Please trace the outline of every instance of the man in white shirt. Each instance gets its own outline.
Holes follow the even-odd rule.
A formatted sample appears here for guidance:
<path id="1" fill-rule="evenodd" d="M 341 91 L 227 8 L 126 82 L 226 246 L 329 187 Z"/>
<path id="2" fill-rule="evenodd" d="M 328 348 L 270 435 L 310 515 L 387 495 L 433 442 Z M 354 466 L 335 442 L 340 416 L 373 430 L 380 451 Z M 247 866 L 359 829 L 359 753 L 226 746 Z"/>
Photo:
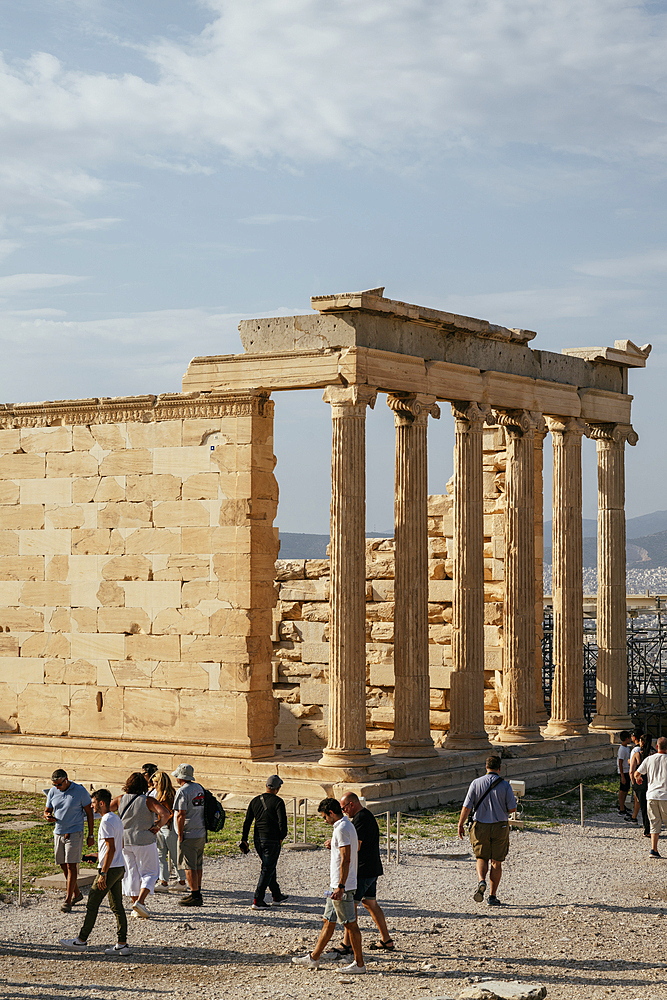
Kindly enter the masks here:
<path id="1" fill-rule="evenodd" d="M 625 806 L 626 798 L 630 790 L 629 764 L 631 753 L 631 733 L 625 730 L 620 733 L 620 744 L 617 755 L 617 764 L 620 777 L 619 794 L 618 800 L 619 804 L 619 815 L 626 817 L 628 811 Z"/>
<path id="2" fill-rule="evenodd" d="M 667 826 L 667 737 L 661 736 L 656 743 L 657 753 L 646 758 L 635 771 L 635 781 L 640 784 L 648 780 L 647 795 L 647 809 L 650 822 L 651 840 L 650 857 L 655 858 L 662 858 L 657 848 L 662 825 Z"/>
<path id="3" fill-rule="evenodd" d="M 123 844 L 123 825 L 118 815 L 110 811 L 111 795 L 109 789 L 100 789 L 91 793 L 92 807 L 101 818 L 98 830 L 98 874 L 89 894 L 85 919 L 78 936 L 73 939 L 61 939 L 61 944 L 74 951 L 86 951 L 87 941 L 96 921 L 100 905 L 105 896 L 109 894 L 110 907 L 116 918 L 118 931 L 118 944 L 104 950 L 107 955 L 124 956 L 131 953 L 127 943 L 127 920 L 122 899 L 122 881 L 125 870 L 122 848 Z"/>
<path id="4" fill-rule="evenodd" d="M 342 971 L 349 974 L 366 973 L 361 944 L 361 936 L 356 917 L 354 897 L 357 888 L 358 840 L 356 830 L 348 818 L 344 816 L 339 802 L 334 798 L 325 798 L 319 804 L 318 811 L 326 823 L 332 827 L 330 870 L 330 891 L 327 895 L 323 919 L 323 927 L 314 950 L 304 956 L 294 957 L 292 962 L 315 970 L 319 968 L 319 961 L 334 932 L 337 919 L 341 920 L 347 930 L 355 958 L 352 963 L 343 967 Z"/>

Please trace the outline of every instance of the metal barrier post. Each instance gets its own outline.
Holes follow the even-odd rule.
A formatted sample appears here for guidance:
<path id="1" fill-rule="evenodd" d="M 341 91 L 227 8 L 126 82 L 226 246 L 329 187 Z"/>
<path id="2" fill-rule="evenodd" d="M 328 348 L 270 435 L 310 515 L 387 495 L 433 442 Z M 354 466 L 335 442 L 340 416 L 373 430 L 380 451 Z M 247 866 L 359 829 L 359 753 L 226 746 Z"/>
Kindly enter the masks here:
<path id="1" fill-rule="evenodd" d="M 303 831 L 303 843 L 307 843 L 307 827 L 308 805 L 308 801 L 307 797 L 304 801 Z"/>
<path id="2" fill-rule="evenodd" d="M 23 844 L 21 841 L 19 848 L 19 867 L 18 890 L 18 906 L 21 907 L 23 900 Z"/>
<path id="3" fill-rule="evenodd" d="M 391 815 L 389 811 L 386 812 L 386 819 L 387 829 L 386 833 L 387 841 L 387 863 L 391 862 L 390 861 L 391 845 L 391 830 L 390 823 Z"/>
<path id="4" fill-rule="evenodd" d="M 580 788 L 580 806 L 581 826 L 582 830 L 584 827 L 584 806 L 583 787 L 583 783 L 580 783 L 579 790 Z"/>
<path id="5" fill-rule="evenodd" d="M 400 848 L 401 826 L 401 815 L 400 810 L 397 814 L 396 839 L 395 856 L 395 860 L 398 865 L 400 862 Z"/>
<path id="6" fill-rule="evenodd" d="M 297 841 L 297 815 L 298 813 L 297 798 L 293 796 L 293 842 L 296 843 Z"/>

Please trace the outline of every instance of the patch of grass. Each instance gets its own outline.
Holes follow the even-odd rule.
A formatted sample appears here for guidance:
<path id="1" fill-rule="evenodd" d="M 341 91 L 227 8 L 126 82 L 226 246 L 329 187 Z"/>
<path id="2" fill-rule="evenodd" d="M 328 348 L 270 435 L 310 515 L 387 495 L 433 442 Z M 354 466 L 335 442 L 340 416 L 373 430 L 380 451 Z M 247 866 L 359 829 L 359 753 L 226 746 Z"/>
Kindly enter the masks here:
<path id="1" fill-rule="evenodd" d="M 45 796 L 11 791 L 0 791 L 0 810 L 11 809 L 21 809 L 27 812 L 16 816 L 9 814 L 0 815 L 0 823 L 15 820 L 37 821 L 41 825 L 20 831 L 3 829 L 0 834 L 0 891 L 18 890 L 19 845 L 23 842 L 24 854 L 24 883 L 27 890 L 29 880 L 48 874 L 59 872 L 60 868 L 55 863 L 53 853 L 53 826 L 43 819 L 43 811 L 46 801 Z"/>
<path id="2" fill-rule="evenodd" d="M 579 784 L 572 781 L 530 790 L 522 801 L 524 819 L 528 827 L 551 821 L 566 820 L 578 820 L 580 816 Z M 619 776 L 606 774 L 589 777 L 583 780 L 584 810 L 584 818 L 610 809 L 617 800 Z M 540 802 L 539 798 L 550 800 Z"/>

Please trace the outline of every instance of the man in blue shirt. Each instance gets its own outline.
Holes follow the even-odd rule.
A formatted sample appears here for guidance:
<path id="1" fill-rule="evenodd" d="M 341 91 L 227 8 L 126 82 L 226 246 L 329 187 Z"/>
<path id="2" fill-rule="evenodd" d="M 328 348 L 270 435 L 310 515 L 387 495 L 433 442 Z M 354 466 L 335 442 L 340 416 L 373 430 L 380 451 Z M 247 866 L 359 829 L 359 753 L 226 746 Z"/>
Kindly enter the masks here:
<path id="1" fill-rule="evenodd" d="M 55 824 L 54 835 L 54 850 L 56 863 L 60 865 L 66 878 L 66 897 L 61 909 L 65 913 L 71 912 L 73 905 L 83 899 L 78 887 L 77 878 L 78 865 L 81 860 L 83 845 L 84 815 L 88 825 L 87 846 L 94 844 L 94 815 L 90 796 L 84 786 L 70 781 L 64 769 L 56 769 L 52 775 L 52 787 L 48 792 L 44 815 L 46 820 Z"/>
<path id="2" fill-rule="evenodd" d="M 509 782 L 500 777 L 501 757 L 492 754 L 486 761 L 486 775 L 473 780 L 469 787 L 461 812 L 458 825 L 458 838 L 463 839 L 466 820 L 472 814 L 473 821 L 470 830 L 470 839 L 477 862 L 478 887 L 473 897 L 477 903 L 482 901 L 486 888 L 486 876 L 490 866 L 490 893 L 487 901 L 490 906 L 500 906 L 496 893 L 502 874 L 502 863 L 509 852 L 509 814 L 517 808 L 517 803 Z"/>

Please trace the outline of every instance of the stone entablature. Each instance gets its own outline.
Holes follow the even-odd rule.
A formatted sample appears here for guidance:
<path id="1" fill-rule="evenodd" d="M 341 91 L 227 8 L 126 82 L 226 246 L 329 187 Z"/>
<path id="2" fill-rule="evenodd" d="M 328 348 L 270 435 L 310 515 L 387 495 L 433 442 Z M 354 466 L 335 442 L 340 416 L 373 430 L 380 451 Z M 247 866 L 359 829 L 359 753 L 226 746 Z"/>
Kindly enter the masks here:
<path id="1" fill-rule="evenodd" d="M 216 744 L 237 756 L 272 752 L 273 708 L 271 701 L 270 636 L 277 534 L 273 524 L 277 503 L 272 437 L 273 405 L 267 394 L 252 390 L 239 394 L 178 394 L 17 405 L 0 408 L 0 709 L 0 727 L 5 733 Z"/>

